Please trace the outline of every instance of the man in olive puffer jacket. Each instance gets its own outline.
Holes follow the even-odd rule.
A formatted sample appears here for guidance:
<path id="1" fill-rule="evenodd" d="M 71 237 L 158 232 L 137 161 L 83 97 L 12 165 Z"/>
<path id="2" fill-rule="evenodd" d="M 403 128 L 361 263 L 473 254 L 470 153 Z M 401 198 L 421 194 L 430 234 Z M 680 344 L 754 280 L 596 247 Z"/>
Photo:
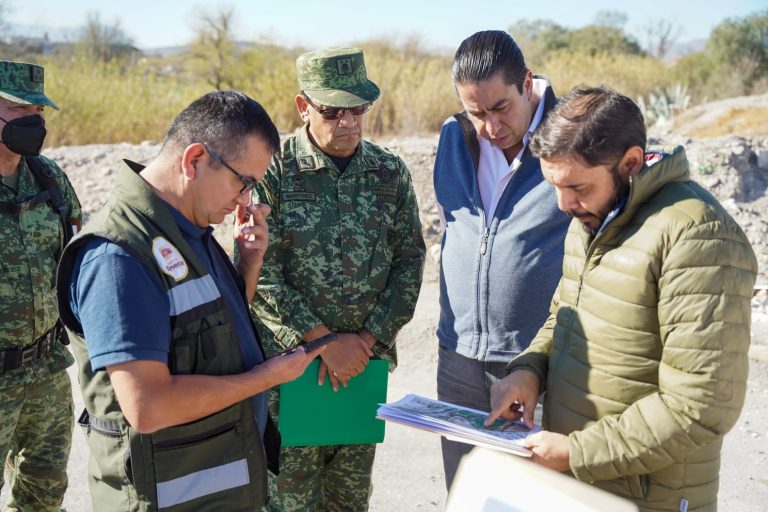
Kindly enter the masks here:
<path id="1" fill-rule="evenodd" d="M 575 477 L 633 501 L 644 511 L 716 511 L 721 447 L 724 435 L 734 426 L 743 405 L 747 380 L 750 333 L 750 303 L 757 271 L 755 255 L 742 230 L 714 197 L 691 180 L 684 149 L 679 146 L 669 153 L 645 151 L 646 136 L 641 113 L 632 100 L 605 88 L 582 88 L 563 97 L 531 141 L 532 152 L 541 159 L 543 176 L 556 188 L 559 208 L 574 217 L 565 240 L 563 275 L 552 302 L 550 316 L 529 347 L 508 365 L 510 374 L 492 388 L 489 424 L 498 417 L 522 417 L 530 426 L 537 397 L 545 390 L 544 431 L 528 438 L 534 461 L 559 471 L 570 471 Z"/>

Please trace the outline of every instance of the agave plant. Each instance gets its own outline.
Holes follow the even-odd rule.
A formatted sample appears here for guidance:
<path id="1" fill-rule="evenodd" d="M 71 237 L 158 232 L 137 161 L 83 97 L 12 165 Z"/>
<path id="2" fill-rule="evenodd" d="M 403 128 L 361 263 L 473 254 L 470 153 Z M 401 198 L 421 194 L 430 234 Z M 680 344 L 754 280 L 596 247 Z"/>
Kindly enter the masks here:
<path id="1" fill-rule="evenodd" d="M 670 88 L 664 87 L 658 88 L 649 94 L 647 103 L 643 97 L 638 98 L 638 105 L 644 117 L 646 125 L 650 126 L 662 124 L 688 108 L 690 102 L 690 98 L 687 85 L 678 83 Z"/>

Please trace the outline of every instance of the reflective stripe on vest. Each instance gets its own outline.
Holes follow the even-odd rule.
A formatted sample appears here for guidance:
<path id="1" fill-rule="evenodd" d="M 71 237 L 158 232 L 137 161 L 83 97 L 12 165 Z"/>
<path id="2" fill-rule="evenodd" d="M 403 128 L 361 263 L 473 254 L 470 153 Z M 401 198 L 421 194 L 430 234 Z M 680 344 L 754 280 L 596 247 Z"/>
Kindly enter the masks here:
<path id="1" fill-rule="evenodd" d="M 200 497 L 246 485 L 250 483 L 246 458 L 234 462 L 188 474 L 188 475 L 164 482 L 158 482 L 157 487 L 158 508 L 162 509 L 180 504 Z"/>
<path id="2" fill-rule="evenodd" d="M 168 290 L 168 295 L 170 302 L 170 316 L 177 316 L 220 298 L 220 293 L 210 274 L 207 274 L 202 277 L 190 280 L 183 283 Z"/>

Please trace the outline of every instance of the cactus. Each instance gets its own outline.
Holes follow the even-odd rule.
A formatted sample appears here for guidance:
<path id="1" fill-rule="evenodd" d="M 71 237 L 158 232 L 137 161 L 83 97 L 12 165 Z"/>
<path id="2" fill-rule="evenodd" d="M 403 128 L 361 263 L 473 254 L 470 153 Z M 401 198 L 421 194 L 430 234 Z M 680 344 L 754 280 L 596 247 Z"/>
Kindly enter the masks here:
<path id="1" fill-rule="evenodd" d="M 658 88 L 649 94 L 647 103 L 643 97 L 639 97 L 637 103 L 644 117 L 647 126 L 659 125 L 668 121 L 681 112 L 687 109 L 690 102 L 690 98 L 687 85 L 678 83 L 670 88 L 664 87 Z"/>

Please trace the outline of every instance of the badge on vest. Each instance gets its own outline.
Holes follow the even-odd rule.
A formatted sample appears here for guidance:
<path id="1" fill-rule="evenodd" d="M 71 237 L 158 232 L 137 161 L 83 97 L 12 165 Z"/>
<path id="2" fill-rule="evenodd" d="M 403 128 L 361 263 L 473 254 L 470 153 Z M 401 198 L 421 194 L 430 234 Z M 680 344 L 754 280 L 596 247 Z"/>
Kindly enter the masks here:
<path id="1" fill-rule="evenodd" d="M 163 237 L 156 237 L 153 241 L 152 252 L 162 272 L 172 277 L 177 282 L 185 278 L 188 274 L 188 266 L 178 249 Z"/>

